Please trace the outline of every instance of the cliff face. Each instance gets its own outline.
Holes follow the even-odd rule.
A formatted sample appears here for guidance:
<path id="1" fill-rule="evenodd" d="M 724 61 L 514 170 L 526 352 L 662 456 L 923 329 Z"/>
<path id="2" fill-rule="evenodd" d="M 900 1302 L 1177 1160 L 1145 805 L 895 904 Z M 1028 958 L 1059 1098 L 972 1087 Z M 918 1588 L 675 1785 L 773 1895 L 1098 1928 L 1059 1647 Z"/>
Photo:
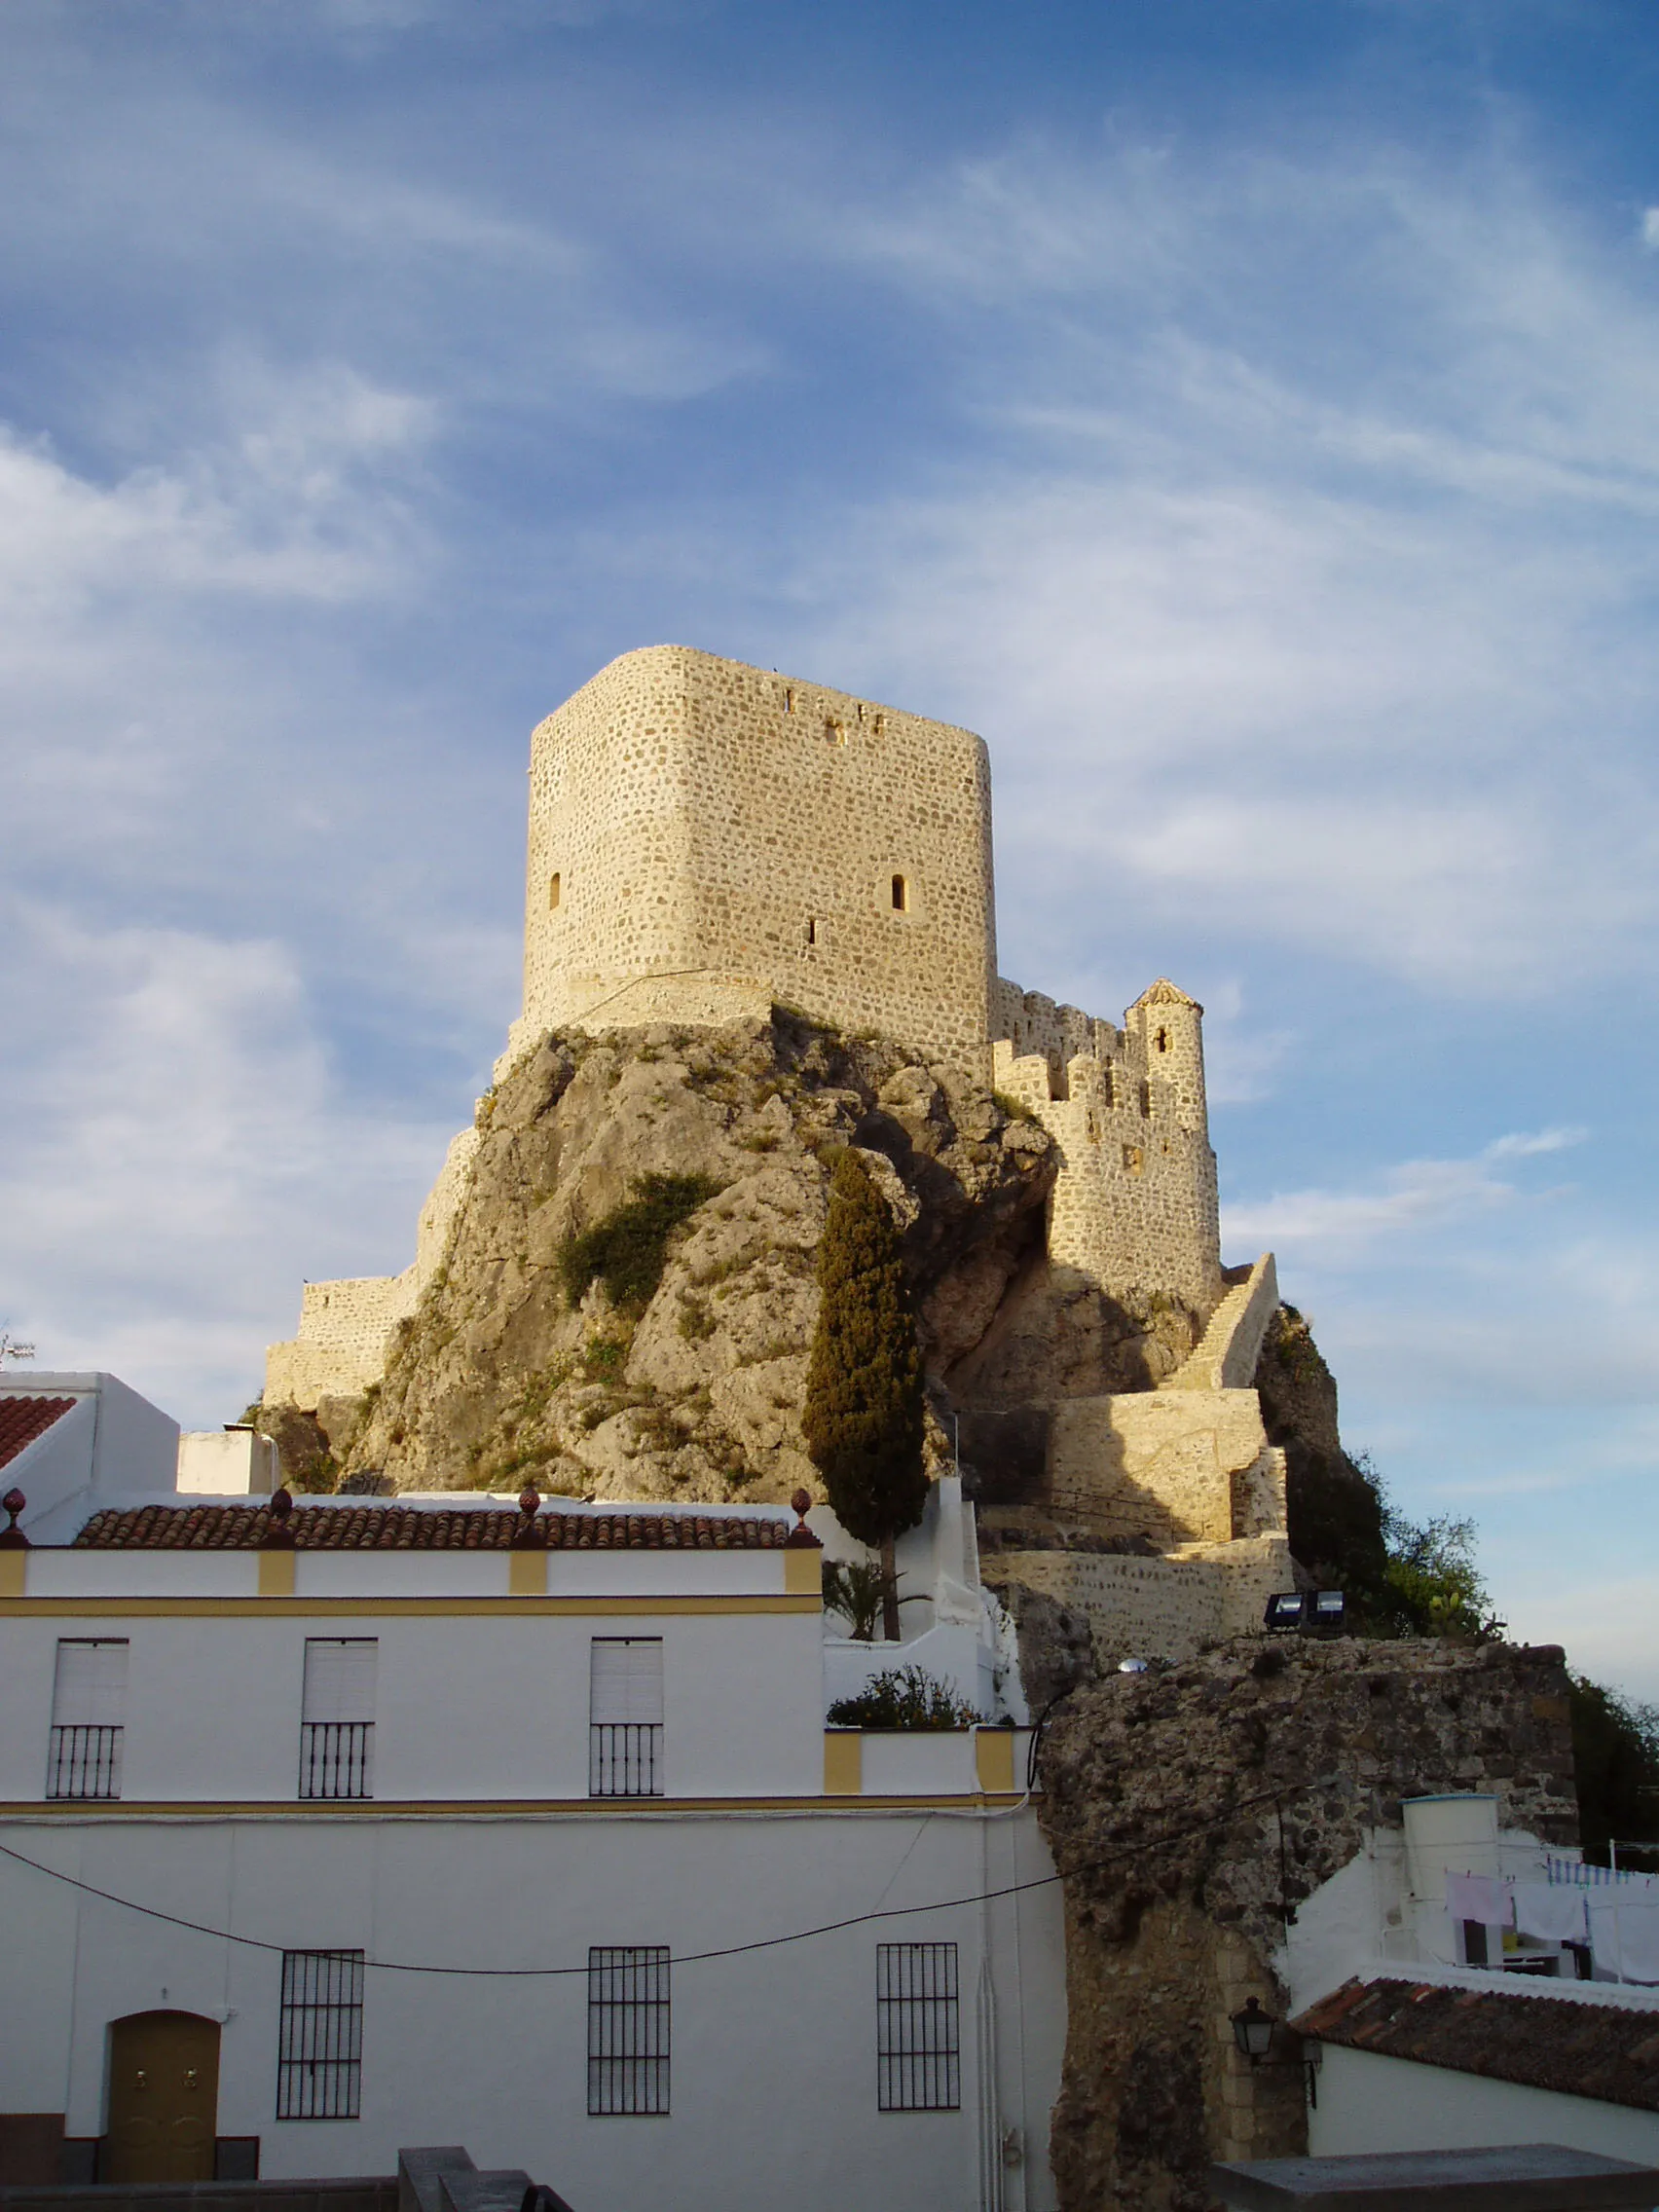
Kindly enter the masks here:
<path id="1" fill-rule="evenodd" d="M 1299 1902 L 1358 1854 L 1367 1827 L 1400 1825 L 1402 1796 L 1469 1789 L 1497 1795 L 1500 1823 L 1562 1845 L 1577 1836 L 1566 1673 L 1560 1649 L 1425 1642 L 1268 1643 L 1256 1638 L 1224 1644 L 1160 1675 L 1115 1676 L 1076 1688 L 1051 1723 L 1043 1753 L 1045 1829 L 1067 1883 L 1068 2044 L 1052 2151 L 1061 2207 L 1076 2212 L 1111 2203 L 1125 2212 L 1198 2212 L 1211 2201 L 1203 2177 L 1211 2157 L 1291 2156 L 1306 2148 L 1301 2071 L 1294 2064 L 1250 2070 L 1235 2049 L 1229 2019 L 1252 1993 L 1283 2017 L 1269 1964 Z"/>
<path id="2" fill-rule="evenodd" d="M 1292 1554 L 1316 1583 L 1346 1588 L 1360 1599 L 1380 1593 L 1384 1585 L 1387 1549 L 1382 1496 L 1370 1475 L 1344 1450 L 1339 1433 L 1337 1385 L 1304 1316 L 1293 1307 L 1280 1306 L 1267 1330 L 1254 1379 L 1269 1440 L 1285 1451 L 1287 1532 Z"/>
<path id="3" fill-rule="evenodd" d="M 480 1111 L 481 1143 L 443 1265 L 398 1338 L 382 1384 L 361 1400 L 324 1399 L 317 1415 L 351 1484 L 379 1473 L 396 1489 L 520 1486 L 610 1497 L 777 1497 L 815 1478 L 797 1426 L 806 1358 L 817 1314 L 814 1262 L 833 1148 L 861 1147 L 893 1207 L 916 1287 L 928 1374 L 937 1381 L 984 1337 L 1040 1220 L 1054 1169 L 1047 1134 L 955 1074 L 917 1065 L 896 1046 L 851 1039 L 779 1013 L 714 1031 L 648 1027 L 600 1039 L 550 1032 L 521 1057 Z M 608 1223 L 649 1177 L 698 1178 L 710 1194 L 670 1235 L 659 1284 L 638 1311 L 619 1310 L 597 1281 L 572 1304 L 568 1285 L 572 1241 Z"/>

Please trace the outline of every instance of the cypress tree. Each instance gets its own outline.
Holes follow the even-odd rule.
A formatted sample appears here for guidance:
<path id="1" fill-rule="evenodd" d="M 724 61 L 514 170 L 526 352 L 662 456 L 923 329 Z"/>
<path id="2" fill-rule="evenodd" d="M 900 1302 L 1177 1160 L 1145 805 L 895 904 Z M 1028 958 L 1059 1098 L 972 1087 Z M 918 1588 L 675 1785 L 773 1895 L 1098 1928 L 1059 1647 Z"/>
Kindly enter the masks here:
<path id="1" fill-rule="evenodd" d="M 884 1580 L 884 1628 L 889 1639 L 900 1636 L 893 1541 L 920 1521 L 929 1486 L 923 1463 L 923 1389 L 913 1310 L 890 1209 L 855 1151 L 840 1152 L 831 1172 L 827 1220 L 817 1258 L 820 1309 L 807 1374 L 802 1424 L 809 1454 L 824 1477 L 830 1504 L 849 1532 L 861 1542 L 880 1548 Z"/>

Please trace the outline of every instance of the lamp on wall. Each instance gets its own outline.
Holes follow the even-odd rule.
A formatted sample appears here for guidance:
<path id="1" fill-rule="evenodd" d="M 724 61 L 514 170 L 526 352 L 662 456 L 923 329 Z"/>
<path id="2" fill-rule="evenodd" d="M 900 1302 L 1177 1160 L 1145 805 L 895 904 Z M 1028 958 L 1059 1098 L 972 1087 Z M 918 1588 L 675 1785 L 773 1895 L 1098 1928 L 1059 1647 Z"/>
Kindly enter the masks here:
<path id="1" fill-rule="evenodd" d="M 1237 2048 L 1255 2066 L 1268 2056 L 1271 2049 L 1276 2021 L 1262 2009 L 1259 1999 L 1251 1996 L 1241 2010 L 1232 2015 L 1232 2024 Z"/>

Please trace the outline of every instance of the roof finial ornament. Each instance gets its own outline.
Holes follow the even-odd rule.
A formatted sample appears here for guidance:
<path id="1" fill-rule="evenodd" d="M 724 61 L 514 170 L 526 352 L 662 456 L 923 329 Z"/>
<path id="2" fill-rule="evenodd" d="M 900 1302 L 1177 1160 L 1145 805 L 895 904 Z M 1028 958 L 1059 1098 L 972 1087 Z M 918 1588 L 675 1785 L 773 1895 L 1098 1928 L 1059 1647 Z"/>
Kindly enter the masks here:
<path id="1" fill-rule="evenodd" d="M 536 1518 L 542 1501 L 540 1494 L 533 1484 L 527 1484 L 518 1498 L 520 1519 L 512 1531 L 509 1541 L 513 1548 L 544 1547 L 546 1538 L 545 1530 Z"/>
<path id="2" fill-rule="evenodd" d="M 799 1488 L 792 1495 L 790 1503 L 797 1518 L 796 1526 L 785 1538 L 785 1548 L 809 1548 L 822 1549 L 822 1544 L 807 1526 L 806 1516 L 813 1502 L 810 1493 L 804 1488 Z"/>
<path id="3" fill-rule="evenodd" d="M 18 1526 L 18 1516 L 26 1505 L 26 1496 L 20 1490 L 15 1487 L 8 1490 L 0 1501 L 9 1517 L 7 1527 L 0 1533 L 0 1547 L 16 1549 L 28 1548 L 29 1540 Z"/>

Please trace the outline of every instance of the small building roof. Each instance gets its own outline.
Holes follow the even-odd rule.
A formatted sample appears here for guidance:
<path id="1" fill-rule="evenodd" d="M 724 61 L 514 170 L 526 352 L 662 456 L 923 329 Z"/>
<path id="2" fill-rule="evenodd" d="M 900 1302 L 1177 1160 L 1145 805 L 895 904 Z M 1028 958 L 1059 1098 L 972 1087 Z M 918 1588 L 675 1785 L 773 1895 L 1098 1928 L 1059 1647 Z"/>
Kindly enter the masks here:
<path id="1" fill-rule="evenodd" d="M 76 1405 L 77 1399 L 67 1396 L 35 1396 L 7 1391 L 0 1394 L 0 1468 L 6 1465 Z"/>
<path id="2" fill-rule="evenodd" d="M 1659 2113 L 1659 2021 L 1654 2012 L 1597 2003 L 1589 1994 L 1543 2001 L 1531 2001 L 1531 1992 L 1496 1983 L 1489 1990 L 1383 1978 L 1350 1981 L 1312 2006 L 1291 2023 L 1296 2032 L 1314 2041 Z"/>
<path id="3" fill-rule="evenodd" d="M 298 1503 L 284 1523 L 296 1549 L 361 1550 L 506 1550 L 525 1522 L 522 1513 L 493 1506 L 431 1508 L 355 1500 Z M 536 1515 L 535 1529 L 549 1550 L 655 1549 L 712 1551 L 784 1548 L 791 1530 L 783 1518 L 600 1510 L 577 1513 L 551 1511 Z M 260 1548 L 274 1527 L 269 1500 L 256 1503 L 147 1504 L 134 1509 L 106 1509 L 92 1514 L 74 1536 L 72 1548 L 121 1550 Z"/>

